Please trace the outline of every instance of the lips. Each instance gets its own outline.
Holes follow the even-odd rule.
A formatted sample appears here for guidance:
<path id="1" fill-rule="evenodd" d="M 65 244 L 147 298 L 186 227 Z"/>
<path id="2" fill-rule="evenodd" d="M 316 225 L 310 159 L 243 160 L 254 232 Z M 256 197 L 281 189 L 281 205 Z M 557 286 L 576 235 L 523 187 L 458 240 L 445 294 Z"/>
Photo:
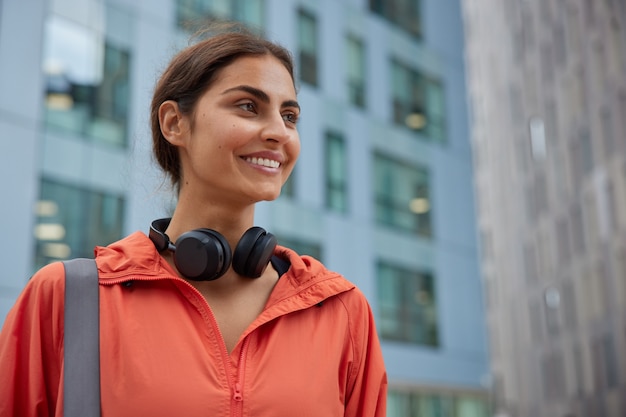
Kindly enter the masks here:
<path id="1" fill-rule="evenodd" d="M 275 160 L 267 158 L 255 157 L 247 157 L 243 159 L 245 160 L 245 161 L 252 164 L 270 168 L 276 168 L 280 167 L 281 163 Z"/>

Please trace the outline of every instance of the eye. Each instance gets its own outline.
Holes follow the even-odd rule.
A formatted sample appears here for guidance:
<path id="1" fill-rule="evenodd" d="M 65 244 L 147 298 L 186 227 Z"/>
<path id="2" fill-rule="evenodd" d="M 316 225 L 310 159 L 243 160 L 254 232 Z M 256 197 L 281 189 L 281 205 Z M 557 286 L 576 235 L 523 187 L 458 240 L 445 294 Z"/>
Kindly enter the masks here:
<path id="1" fill-rule="evenodd" d="M 298 123 L 297 122 L 299 117 L 299 115 L 293 112 L 287 112 L 289 113 L 284 113 L 282 116 L 283 120 L 294 125 Z"/>
<path id="2" fill-rule="evenodd" d="M 249 101 L 244 102 L 240 103 L 237 106 L 243 110 L 256 113 L 256 108 L 254 103 Z"/>

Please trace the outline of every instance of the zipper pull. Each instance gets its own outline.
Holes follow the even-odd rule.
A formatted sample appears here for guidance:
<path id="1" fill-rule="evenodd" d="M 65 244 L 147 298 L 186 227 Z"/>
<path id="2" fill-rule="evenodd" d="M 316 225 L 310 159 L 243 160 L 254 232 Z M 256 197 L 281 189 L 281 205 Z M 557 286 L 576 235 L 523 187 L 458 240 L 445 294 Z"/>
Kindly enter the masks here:
<path id="1" fill-rule="evenodd" d="M 235 386 L 233 398 L 236 401 L 242 401 L 243 399 L 241 388 L 241 386 L 238 382 Z"/>

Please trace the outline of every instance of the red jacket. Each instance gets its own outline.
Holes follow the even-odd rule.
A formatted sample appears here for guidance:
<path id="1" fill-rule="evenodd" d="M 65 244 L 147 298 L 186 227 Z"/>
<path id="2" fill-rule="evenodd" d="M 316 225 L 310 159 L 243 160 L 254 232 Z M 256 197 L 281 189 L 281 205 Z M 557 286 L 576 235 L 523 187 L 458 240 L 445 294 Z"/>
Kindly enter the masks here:
<path id="1" fill-rule="evenodd" d="M 96 260 L 99 269 L 102 417 L 170 416 L 231 416 L 280 417 L 385 416 L 387 377 L 371 311 L 362 293 L 340 275 L 324 268 L 322 264 L 307 256 L 299 257 L 289 249 L 278 247 L 275 255 L 288 259 L 292 266 L 278 281 L 264 310 L 243 334 L 232 353 L 228 353 L 210 308 L 201 294 L 172 270 L 144 234 L 138 232 L 110 246 L 96 248 Z M 60 262 L 43 268 L 32 278 L 7 317 L 0 336 L 0 416 L 62 416 L 64 273 Z"/>

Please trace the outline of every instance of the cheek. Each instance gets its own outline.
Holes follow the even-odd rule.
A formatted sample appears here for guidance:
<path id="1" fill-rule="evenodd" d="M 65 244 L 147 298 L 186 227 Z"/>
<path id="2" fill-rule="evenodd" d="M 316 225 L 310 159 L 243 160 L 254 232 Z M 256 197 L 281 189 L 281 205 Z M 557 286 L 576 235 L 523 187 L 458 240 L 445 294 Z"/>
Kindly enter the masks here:
<path id="1" fill-rule="evenodd" d="M 235 149 L 242 145 L 242 137 L 245 137 L 241 129 L 238 125 L 230 124 L 230 123 L 223 126 L 226 128 L 218 128 L 217 126 L 213 126 L 210 130 L 207 130 L 207 135 L 202 140 L 206 141 L 207 148 L 215 152 L 224 152 Z"/>
<path id="2" fill-rule="evenodd" d="M 296 136 L 294 140 L 292 141 L 291 145 L 293 150 L 291 151 L 294 162 L 298 159 L 300 153 L 301 147 L 299 136 Z"/>
<path id="3" fill-rule="evenodd" d="M 284 179 L 285 182 L 291 174 L 295 166 L 300 153 L 301 145 L 300 147 L 300 142 L 297 138 L 291 145 L 290 143 L 289 154 L 289 158 L 290 158 L 288 172 Z"/>
<path id="4" fill-rule="evenodd" d="M 214 130 L 217 140 L 225 147 L 234 149 L 246 145 L 257 133 L 253 126 L 246 125 L 245 123 L 228 123 L 224 129 Z"/>

